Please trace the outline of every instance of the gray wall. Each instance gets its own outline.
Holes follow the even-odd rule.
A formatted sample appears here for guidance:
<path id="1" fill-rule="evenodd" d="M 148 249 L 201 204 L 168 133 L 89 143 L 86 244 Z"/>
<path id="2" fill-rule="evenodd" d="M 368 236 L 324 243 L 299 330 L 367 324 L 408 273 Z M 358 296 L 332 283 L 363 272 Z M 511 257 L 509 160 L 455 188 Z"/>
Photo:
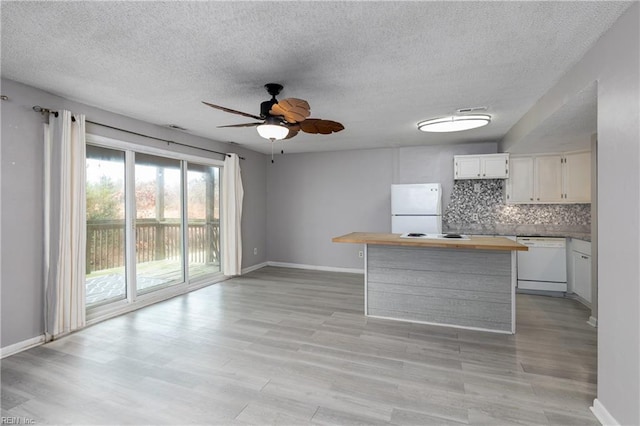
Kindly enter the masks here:
<path id="1" fill-rule="evenodd" d="M 583 88 L 595 81 L 598 85 L 597 111 L 598 115 L 598 206 L 597 213 L 598 235 L 598 384 L 597 399 L 618 422 L 627 425 L 640 425 L 640 318 L 640 264 L 640 129 L 639 125 L 640 107 L 639 103 L 640 83 L 640 4 L 636 2 L 619 20 L 561 80 L 544 95 L 507 135 L 502 146 L 506 150 L 515 145 L 526 135 Z"/>
<path id="2" fill-rule="evenodd" d="M 266 164 L 264 155 L 136 120 L 78 103 L 8 80 L 2 79 L 2 94 L 8 96 L 10 100 L 1 102 L 2 113 L 1 124 L 1 257 L 1 331 L 0 346 L 4 347 L 43 334 L 43 157 L 42 124 L 45 118 L 31 110 L 35 104 L 52 109 L 66 109 L 87 115 L 87 119 L 153 136 L 224 152 L 235 152 L 247 158 L 241 164 L 245 195 L 243 222 L 243 268 L 266 261 Z M 169 147 L 164 143 L 88 124 L 87 131 L 99 135 L 220 160 L 221 156 L 173 145 Z M 258 256 L 253 255 L 253 247 L 258 248 Z"/>
<path id="3" fill-rule="evenodd" d="M 488 142 L 477 144 L 469 144 L 315 153 L 285 155 L 276 157 L 275 163 L 267 166 L 268 195 L 267 200 L 267 241 L 270 261 L 318 266 L 363 269 L 363 260 L 358 258 L 359 245 L 331 243 L 333 237 L 356 231 L 369 232 L 390 232 L 390 184 L 395 183 L 416 183 L 439 182 L 443 184 L 444 204 L 448 203 L 453 185 L 453 155 L 463 154 L 496 153 L 497 143 Z"/>
<path id="4" fill-rule="evenodd" d="M 390 207 L 388 200 L 392 169 L 392 151 L 388 149 L 288 155 L 277 157 L 274 164 L 269 164 L 267 168 L 268 195 L 267 200 L 267 237 L 269 260 L 273 261 L 311 265 L 362 268 L 362 259 L 358 259 L 356 252 L 362 248 L 345 244 L 335 244 L 330 241 L 332 237 L 355 231 L 387 232 L 389 227 Z"/>
<path id="5" fill-rule="evenodd" d="M 451 145 L 445 145 L 399 148 L 395 150 L 395 160 L 393 166 L 393 184 L 429 182 L 441 183 L 443 190 L 443 208 L 449 204 L 454 182 L 454 176 L 453 155 L 485 154 L 497 152 L 497 143 L 487 142 L 482 143 Z"/>

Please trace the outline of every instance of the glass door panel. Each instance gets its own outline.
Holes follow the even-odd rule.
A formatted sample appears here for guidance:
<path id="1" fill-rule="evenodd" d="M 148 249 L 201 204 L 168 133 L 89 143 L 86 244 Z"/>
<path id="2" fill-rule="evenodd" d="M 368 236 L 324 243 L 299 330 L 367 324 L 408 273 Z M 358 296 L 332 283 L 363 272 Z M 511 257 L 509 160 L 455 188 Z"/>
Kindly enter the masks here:
<path id="1" fill-rule="evenodd" d="M 182 254 L 182 196 L 181 161 L 147 154 L 136 153 L 135 157 L 136 241 L 136 285 L 138 294 L 184 282 Z"/>
<path id="2" fill-rule="evenodd" d="M 197 279 L 213 273 L 220 272 L 220 219 L 219 210 L 220 204 L 219 193 L 219 168 L 189 163 L 187 167 L 187 198 L 188 224 L 189 280 Z"/>
<path id="3" fill-rule="evenodd" d="M 112 301 L 127 298 L 126 274 L 125 206 L 125 152 L 90 145 L 86 146 L 86 306 L 90 307 Z"/>

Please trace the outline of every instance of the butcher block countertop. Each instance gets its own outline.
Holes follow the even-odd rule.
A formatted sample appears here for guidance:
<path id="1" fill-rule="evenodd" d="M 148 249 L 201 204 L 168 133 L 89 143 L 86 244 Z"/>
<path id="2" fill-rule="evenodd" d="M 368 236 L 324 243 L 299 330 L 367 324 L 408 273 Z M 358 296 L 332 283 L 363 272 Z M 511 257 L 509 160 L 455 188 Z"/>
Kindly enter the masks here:
<path id="1" fill-rule="evenodd" d="M 332 242 L 341 243 L 354 243 L 378 245 L 388 245 L 433 248 L 467 249 L 488 250 L 515 251 L 528 251 L 527 247 L 523 245 L 504 237 L 470 236 L 468 240 L 452 239 L 421 239 L 401 238 L 399 234 L 358 232 L 354 232 L 346 235 L 332 238 Z"/>

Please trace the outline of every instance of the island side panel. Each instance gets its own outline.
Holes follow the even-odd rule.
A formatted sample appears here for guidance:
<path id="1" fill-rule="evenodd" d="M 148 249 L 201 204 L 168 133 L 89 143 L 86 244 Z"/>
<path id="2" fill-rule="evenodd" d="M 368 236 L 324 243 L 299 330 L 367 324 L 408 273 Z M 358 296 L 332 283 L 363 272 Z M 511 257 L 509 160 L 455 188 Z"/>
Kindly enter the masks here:
<path id="1" fill-rule="evenodd" d="M 508 251 L 405 247 L 399 246 L 368 245 L 366 275 L 367 315 L 413 321 L 513 333 L 512 253 Z"/>

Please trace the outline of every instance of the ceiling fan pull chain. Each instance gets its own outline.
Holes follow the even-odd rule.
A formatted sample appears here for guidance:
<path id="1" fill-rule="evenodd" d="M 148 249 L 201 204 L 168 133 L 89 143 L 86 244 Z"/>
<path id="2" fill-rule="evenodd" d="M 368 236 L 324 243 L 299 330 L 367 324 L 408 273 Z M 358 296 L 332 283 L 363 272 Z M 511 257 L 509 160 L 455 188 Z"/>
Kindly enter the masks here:
<path id="1" fill-rule="evenodd" d="M 280 140 L 282 141 L 281 148 L 281 154 L 284 154 L 284 139 Z"/>
<path id="2" fill-rule="evenodd" d="M 270 139 L 271 147 L 271 162 L 273 165 L 274 161 L 273 157 L 274 155 L 273 151 L 274 149 L 274 139 L 272 139 L 274 138 Z"/>

